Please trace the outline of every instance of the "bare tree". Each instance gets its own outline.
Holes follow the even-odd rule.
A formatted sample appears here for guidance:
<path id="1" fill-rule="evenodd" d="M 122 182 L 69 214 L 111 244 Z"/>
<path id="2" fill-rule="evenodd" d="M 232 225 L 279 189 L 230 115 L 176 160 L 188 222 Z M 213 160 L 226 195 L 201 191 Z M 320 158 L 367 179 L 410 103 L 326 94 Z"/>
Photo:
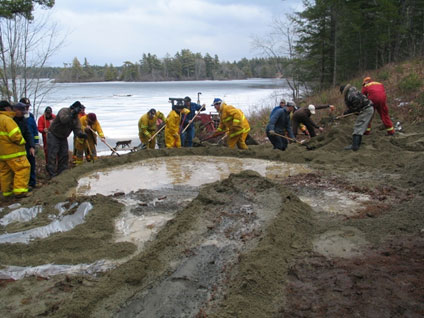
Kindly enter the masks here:
<path id="1" fill-rule="evenodd" d="M 41 72 L 50 58 L 61 46 L 64 40 L 58 38 L 58 34 L 57 25 L 50 22 L 49 14 L 44 14 L 33 20 L 29 20 L 20 15 L 16 15 L 8 19 L 0 19 L 0 51 L 2 98 L 16 103 L 21 97 L 28 97 L 32 102 L 34 115 L 37 116 L 39 109 L 46 95 L 53 87 L 53 83 L 49 80 L 41 78 Z"/>
<path id="2" fill-rule="evenodd" d="M 265 37 L 255 37 L 253 40 L 253 47 L 261 52 L 261 54 L 273 59 L 276 70 L 286 81 L 292 92 L 293 101 L 297 101 L 300 97 L 300 93 L 302 89 L 307 90 L 308 88 L 307 83 L 302 80 L 302 73 L 301 66 L 295 52 L 294 48 L 295 36 L 296 36 L 294 28 L 290 27 L 289 22 L 285 21 L 280 18 L 275 18 L 271 26 L 271 32 Z"/>

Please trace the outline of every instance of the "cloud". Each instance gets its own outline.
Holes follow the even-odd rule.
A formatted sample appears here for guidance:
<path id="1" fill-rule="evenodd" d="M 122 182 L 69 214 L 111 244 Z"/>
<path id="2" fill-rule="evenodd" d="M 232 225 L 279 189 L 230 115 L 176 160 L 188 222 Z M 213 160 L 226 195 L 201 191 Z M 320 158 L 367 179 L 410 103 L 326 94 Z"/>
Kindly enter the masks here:
<path id="1" fill-rule="evenodd" d="M 238 60 L 244 57 L 252 57 L 251 42 L 252 36 L 269 33 L 269 27 L 277 7 L 274 0 L 271 7 L 271 1 L 233 1 L 181 0 L 137 1 L 124 0 L 117 1 L 101 0 L 87 1 L 74 0 L 58 2 L 52 10 L 52 18 L 66 30 L 70 31 L 66 41 L 67 45 L 59 51 L 52 61 L 54 65 L 62 65 L 62 61 L 70 63 L 75 56 L 82 62 L 85 57 L 90 64 L 102 65 L 108 63 L 119 65 L 128 60 L 134 62 L 140 59 L 143 53 L 152 53 L 161 58 L 168 53 L 172 55 L 184 48 L 204 54 L 218 55 L 221 60 Z M 286 1 L 295 3 L 301 0 Z"/>

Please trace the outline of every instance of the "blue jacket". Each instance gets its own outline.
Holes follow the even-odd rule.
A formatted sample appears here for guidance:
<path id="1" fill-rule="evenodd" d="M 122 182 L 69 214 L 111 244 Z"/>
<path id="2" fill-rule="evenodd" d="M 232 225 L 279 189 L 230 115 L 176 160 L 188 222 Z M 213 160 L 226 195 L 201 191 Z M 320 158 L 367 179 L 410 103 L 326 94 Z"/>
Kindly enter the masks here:
<path id="1" fill-rule="evenodd" d="M 27 124 L 30 131 L 34 137 L 34 144 L 38 144 L 39 142 L 39 134 L 37 125 L 33 114 L 31 113 L 30 112 L 30 117 L 27 118 Z"/>
<path id="2" fill-rule="evenodd" d="M 285 106 L 284 108 L 279 107 L 279 109 L 274 109 L 272 115 L 268 124 L 266 128 L 266 131 L 274 130 L 275 132 L 279 134 L 284 135 L 284 131 L 288 133 L 289 137 L 294 139 L 295 137 L 292 131 L 291 125 L 290 114 L 290 113 Z"/>
<path id="3" fill-rule="evenodd" d="M 190 102 L 190 108 L 187 108 L 191 111 L 185 117 L 184 124 L 187 124 L 194 116 L 196 112 L 196 111 L 200 110 L 202 106 L 196 103 Z M 181 116 L 184 118 L 184 115 Z"/>
<path id="4" fill-rule="evenodd" d="M 275 106 L 272 110 L 270 114 L 270 118 L 269 116 L 270 120 L 272 116 L 275 112 L 275 111 L 281 108 L 281 106 L 277 105 L 279 106 Z"/>

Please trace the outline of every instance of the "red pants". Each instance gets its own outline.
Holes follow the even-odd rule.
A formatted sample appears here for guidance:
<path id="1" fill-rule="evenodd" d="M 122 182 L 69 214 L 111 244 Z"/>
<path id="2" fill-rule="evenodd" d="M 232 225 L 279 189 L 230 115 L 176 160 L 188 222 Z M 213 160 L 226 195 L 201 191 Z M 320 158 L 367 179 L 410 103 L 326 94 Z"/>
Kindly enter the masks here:
<path id="1" fill-rule="evenodd" d="M 386 128 L 387 134 L 391 135 L 395 133 L 394 127 L 389 115 L 388 109 L 385 98 L 384 100 L 372 100 L 374 104 L 374 109 L 377 111 L 380 116 L 381 120 Z M 371 130 L 371 124 L 372 118 L 365 134 L 369 133 Z"/>

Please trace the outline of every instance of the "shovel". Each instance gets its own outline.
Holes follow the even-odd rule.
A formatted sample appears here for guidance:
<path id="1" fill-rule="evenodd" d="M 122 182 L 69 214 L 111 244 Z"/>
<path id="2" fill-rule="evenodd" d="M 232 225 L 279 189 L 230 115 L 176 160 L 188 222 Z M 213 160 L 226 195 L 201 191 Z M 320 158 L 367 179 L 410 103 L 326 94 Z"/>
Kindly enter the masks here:
<path id="1" fill-rule="evenodd" d="M 194 116 L 188 123 L 186 127 L 182 130 L 181 134 L 183 134 L 185 132 L 195 119 L 205 107 L 207 105 L 203 104 L 201 108 L 199 110 Z"/>
<path id="2" fill-rule="evenodd" d="M 296 143 L 306 147 L 307 150 L 312 150 L 315 148 L 308 145 L 298 141 L 295 139 L 290 138 L 280 134 L 274 133 L 274 135 L 284 138 L 287 140 L 292 141 Z"/>
<path id="3" fill-rule="evenodd" d="M 95 131 L 90 127 L 88 127 L 94 134 L 98 136 L 103 143 L 113 152 L 111 153 L 116 153 L 119 158 L 120 154 L 105 141 L 98 135 L 96 131 Z"/>

